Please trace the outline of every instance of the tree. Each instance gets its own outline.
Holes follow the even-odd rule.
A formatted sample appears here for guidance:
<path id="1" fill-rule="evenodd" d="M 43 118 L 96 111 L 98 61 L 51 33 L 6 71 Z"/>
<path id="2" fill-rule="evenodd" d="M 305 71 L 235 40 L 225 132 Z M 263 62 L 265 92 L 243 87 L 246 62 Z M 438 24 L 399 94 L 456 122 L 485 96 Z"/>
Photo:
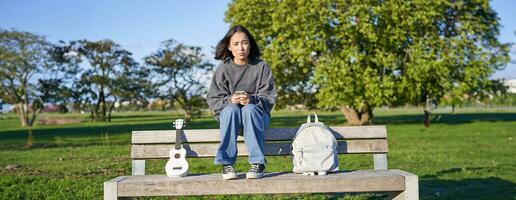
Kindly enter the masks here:
<path id="1" fill-rule="evenodd" d="M 41 72 L 54 66 L 52 60 L 47 54 L 50 44 L 46 41 L 44 37 L 32 33 L 13 30 L 0 30 L 0 97 L 3 102 L 14 105 L 18 114 L 23 127 L 32 126 L 37 116 L 44 107 L 42 99 L 37 96 L 38 94 L 34 80 Z"/>
<path id="2" fill-rule="evenodd" d="M 111 121 L 111 114 L 116 102 L 130 102 L 136 104 L 139 102 L 143 102 L 147 104 L 147 99 L 156 93 L 156 89 L 149 80 L 150 70 L 142 65 L 139 65 L 138 63 L 130 64 L 123 68 L 121 73 L 116 75 L 113 81 L 113 85 L 116 85 L 116 87 L 111 87 L 111 93 L 114 99 L 113 103 L 109 107 L 108 117 L 108 121 Z"/>
<path id="3" fill-rule="evenodd" d="M 80 64 L 85 59 L 88 64 L 85 69 L 81 70 L 78 76 L 78 80 L 73 86 L 73 92 L 72 96 L 76 101 L 83 102 L 80 104 L 90 105 L 91 117 L 92 121 L 110 121 L 110 116 L 109 105 L 114 105 L 115 101 L 109 101 L 113 96 L 112 91 L 119 91 L 117 83 L 115 80 L 121 76 L 126 75 L 123 71 L 133 67 L 138 64 L 132 58 L 130 52 L 122 48 L 121 46 L 110 40 L 90 41 L 86 40 L 70 41 L 68 44 L 64 44 L 60 47 L 63 57 L 70 57 L 76 60 L 71 63 Z"/>
<path id="4" fill-rule="evenodd" d="M 50 103 L 59 104 L 62 111 L 67 110 L 66 105 L 72 101 L 74 110 L 84 111 L 85 103 L 88 99 L 88 89 L 80 81 L 80 77 L 83 71 L 80 65 L 81 59 L 77 52 L 72 49 L 74 47 L 75 41 L 68 44 L 64 41 L 60 41 L 56 44 L 53 44 L 49 52 L 48 52 L 52 59 L 59 67 L 53 69 L 47 73 L 51 77 L 46 80 L 39 83 L 40 89 L 47 98 Z"/>
<path id="5" fill-rule="evenodd" d="M 459 99 L 466 95 L 472 98 L 484 98 L 486 94 L 493 93 L 498 84 L 488 79 L 495 70 L 501 69 L 509 60 L 508 54 L 510 45 L 502 43 L 497 39 L 499 32 L 499 24 L 497 14 L 489 5 L 488 1 L 477 1 L 433 1 L 429 2 L 423 1 L 416 1 L 411 5 L 413 24 L 407 33 L 409 44 L 405 50 L 407 60 L 403 66 L 402 72 L 403 76 L 400 85 L 400 91 L 406 91 L 405 95 L 408 103 L 416 105 L 424 105 L 424 123 L 427 128 L 430 123 L 430 113 L 428 102 L 433 102 L 437 105 L 446 97 L 453 99 Z"/>
<path id="6" fill-rule="evenodd" d="M 71 90 L 64 83 L 64 79 L 53 78 L 49 79 L 39 79 L 38 81 L 37 88 L 40 94 L 39 96 L 43 103 L 49 103 L 58 106 L 58 110 L 60 113 L 64 113 L 68 112 L 66 105 L 71 96 Z"/>
<path id="7" fill-rule="evenodd" d="M 315 102 L 312 95 L 317 94 L 318 105 L 325 108 L 340 109 L 350 125 L 368 124 L 373 116 L 372 112 L 374 107 L 391 103 L 396 99 L 394 92 L 396 88 L 394 82 L 398 79 L 394 73 L 398 67 L 395 63 L 398 52 L 397 48 L 391 49 L 399 38 L 383 38 L 382 35 L 389 31 L 383 28 L 390 22 L 379 22 L 375 27 L 371 22 L 375 20 L 370 10 L 376 2 L 365 3 L 358 1 L 349 2 L 341 1 L 316 1 L 304 2 L 288 1 L 269 1 L 267 8 L 258 7 L 259 2 L 236 1 L 231 4 L 226 14 L 226 20 L 234 24 L 242 24 L 252 30 L 258 32 L 259 40 L 265 40 L 264 58 L 270 63 L 279 87 L 279 93 L 287 99 L 291 98 L 292 91 L 285 88 L 294 88 L 307 91 L 303 93 L 299 92 L 300 96 L 307 96 L 310 102 Z M 252 9 L 270 9 L 275 12 L 256 11 L 242 15 L 240 11 Z M 267 28 L 257 26 L 254 21 L 268 21 Z"/>
<path id="8" fill-rule="evenodd" d="M 383 105 L 402 105 L 408 103 L 428 107 L 432 103 L 439 103 L 445 94 L 459 96 L 468 93 L 479 93 L 487 88 L 487 77 L 496 69 L 500 69 L 507 60 L 508 44 L 502 44 L 497 39 L 499 23 L 495 13 L 489 6 L 489 2 L 484 0 L 462 2 L 412 0 L 408 1 L 333 1 L 329 0 L 302 2 L 292 0 L 278 1 L 236 1 L 230 3 L 226 16 L 226 21 L 236 24 L 242 24 L 257 34 L 260 45 L 264 46 L 264 58 L 269 62 L 278 80 L 279 90 L 288 93 L 285 89 L 293 85 L 290 81 L 298 81 L 301 85 L 315 84 L 309 91 L 315 88 L 318 105 L 324 108 L 340 109 L 350 125 L 363 125 L 371 122 L 374 108 Z M 428 109 L 425 109 L 425 120 L 429 117 Z"/>
<path id="9" fill-rule="evenodd" d="M 173 40 L 163 41 L 159 50 L 144 58 L 145 62 L 150 68 L 155 86 L 159 88 L 156 96 L 157 98 L 173 100 L 184 112 L 184 116 L 187 122 L 200 113 L 200 109 L 206 105 L 203 96 L 205 93 L 205 84 L 201 81 L 206 80 L 207 73 L 212 69 L 213 65 L 207 62 L 203 61 L 203 55 L 200 47 L 189 46 L 178 43 Z"/>

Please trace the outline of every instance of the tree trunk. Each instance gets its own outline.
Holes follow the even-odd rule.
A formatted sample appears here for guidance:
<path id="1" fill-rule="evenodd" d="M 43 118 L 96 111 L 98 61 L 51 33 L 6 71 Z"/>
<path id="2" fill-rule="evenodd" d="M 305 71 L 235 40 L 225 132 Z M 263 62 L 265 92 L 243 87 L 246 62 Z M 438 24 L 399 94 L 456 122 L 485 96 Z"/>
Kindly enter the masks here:
<path id="1" fill-rule="evenodd" d="M 91 117 L 93 122 L 96 122 L 98 118 L 99 105 L 99 101 L 96 102 L 98 103 L 94 105 L 92 110 L 91 113 Z"/>
<path id="2" fill-rule="evenodd" d="M 434 105 L 432 103 L 432 98 L 431 98 L 428 96 L 427 96 L 425 101 L 424 112 L 424 127 L 427 128 L 430 126 L 430 121 L 431 111 L 433 111 L 434 107 Z"/>
<path id="3" fill-rule="evenodd" d="M 97 116 L 99 121 L 105 121 L 106 119 L 106 110 L 105 99 L 104 92 L 101 92 L 99 98 L 99 104 L 98 102 L 99 110 L 100 110 L 98 114 L 98 116 Z"/>
<path id="4" fill-rule="evenodd" d="M 20 119 L 21 125 L 22 127 L 26 127 L 29 126 L 27 112 L 27 108 L 24 103 L 19 103 L 21 104 L 17 104 L 17 106 L 16 106 L 18 110 L 18 115 Z"/>
<path id="5" fill-rule="evenodd" d="M 189 105 L 183 107 L 184 112 L 184 116 L 185 120 L 188 124 L 191 122 L 192 118 L 192 106 L 187 106 Z"/>
<path id="6" fill-rule="evenodd" d="M 102 106 L 102 121 L 106 121 L 107 119 L 107 104 L 104 96 Z"/>
<path id="7" fill-rule="evenodd" d="M 431 112 L 425 109 L 424 112 L 424 124 L 425 128 L 428 128 L 430 125 L 430 118 Z"/>
<path id="8" fill-rule="evenodd" d="M 371 109 L 369 105 L 366 103 L 365 103 L 362 109 L 361 114 L 361 119 L 360 124 L 362 125 L 366 125 L 371 124 L 371 122 L 374 116 L 373 113 L 373 109 Z"/>
<path id="9" fill-rule="evenodd" d="M 42 112 L 42 108 L 32 108 L 32 110 L 33 110 L 31 119 L 29 121 L 29 126 L 33 126 L 33 125 L 36 120 L 38 115 Z"/>
<path id="10" fill-rule="evenodd" d="M 341 107 L 340 110 L 345 117 L 347 121 L 346 124 L 348 125 L 355 126 L 360 125 L 360 119 L 357 111 L 348 107 Z"/>
<path id="11" fill-rule="evenodd" d="M 31 129 L 29 127 L 28 132 L 28 136 L 27 141 L 25 147 L 26 148 L 28 149 L 32 147 L 33 145 L 33 133 Z"/>
<path id="12" fill-rule="evenodd" d="M 341 107 L 340 110 L 343 114 L 347 120 L 346 124 L 352 126 L 357 126 L 366 125 L 370 124 L 373 117 L 372 109 L 371 109 L 366 103 L 360 111 L 356 109 L 345 106 Z"/>
<path id="13" fill-rule="evenodd" d="M 106 119 L 106 112 L 105 97 L 103 89 L 103 85 L 101 85 L 99 90 L 99 97 L 97 103 L 97 104 L 95 107 L 94 117 L 94 121 L 105 121 Z"/>
<path id="14" fill-rule="evenodd" d="M 38 110 L 33 110 L 32 115 L 32 116 L 28 122 L 29 126 L 33 126 L 34 123 L 36 119 Z"/>
<path id="15" fill-rule="evenodd" d="M 116 101 L 116 97 L 115 100 L 111 105 L 110 104 L 107 120 L 109 122 L 111 122 L 111 118 L 113 109 Z"/>
<path id="16" fill-rule="evenodd" d="M 454 114 L 455 114 L 455 105 L 452 105 L 452 109 L 451 113 Z"/>
<path id="17" fill-rule="evenodd" d="M 90 116 L 91 122 L 95 122 L 95 115 L 93 110 L 90 111 Z"/>

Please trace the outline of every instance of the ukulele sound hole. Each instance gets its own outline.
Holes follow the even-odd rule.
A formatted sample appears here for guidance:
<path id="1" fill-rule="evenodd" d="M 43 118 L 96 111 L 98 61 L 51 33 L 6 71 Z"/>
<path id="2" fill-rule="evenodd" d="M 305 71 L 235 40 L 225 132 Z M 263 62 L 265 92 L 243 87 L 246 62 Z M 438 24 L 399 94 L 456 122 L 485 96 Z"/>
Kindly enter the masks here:
<path id="1" fill-rule="evenodd" d="M 175 154 L 175 156 L 173 156 L 177 159 L 180 158 L 180 154 Z"/>

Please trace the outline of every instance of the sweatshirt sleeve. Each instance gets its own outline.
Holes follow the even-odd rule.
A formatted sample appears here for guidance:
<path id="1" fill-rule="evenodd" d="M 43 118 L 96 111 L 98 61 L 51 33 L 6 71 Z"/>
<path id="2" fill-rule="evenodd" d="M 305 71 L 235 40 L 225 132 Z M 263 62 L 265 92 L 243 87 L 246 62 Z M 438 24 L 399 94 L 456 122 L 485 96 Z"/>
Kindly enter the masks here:
<path id="1" fill-rule="evenodd" d="M 272 77 L 272 72 L 270 68 L 266 63 L 263 67 L 263 68 L 257 92 L 256 94 L 251 95 L 250 103 L 256 104 L 262 108 L 265 112 L 270 113 L 275 103 L 275 100 L 277 96 L 277 93 L 273 76 Z"/>
<path id="2" fill-rule="evenodd" d="M 215 114 L 216 117 L 224 107 L 229 104 L 230 92 L 229 88 L 224 84 L 224 80 L 222 66 L 219 66 L 214 73 L 210 86 L 207 93 L 206 99 L 208 104 L 210 108 Z"/>

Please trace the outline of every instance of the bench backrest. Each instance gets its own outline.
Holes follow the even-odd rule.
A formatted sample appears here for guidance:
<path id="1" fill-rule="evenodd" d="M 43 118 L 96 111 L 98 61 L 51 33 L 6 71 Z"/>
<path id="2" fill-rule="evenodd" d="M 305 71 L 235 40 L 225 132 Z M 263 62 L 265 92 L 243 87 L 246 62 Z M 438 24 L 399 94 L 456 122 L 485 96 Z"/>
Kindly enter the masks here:
<path id="1" fill-rule="evenodd" d="M 338 150 L 339 154 L 373 154 L 375 170 L 383 170 L 387 169 L 387 159 L 386 155 L 388 151 L 386 126 L 339 126 L 337 127 L 330 127 L 333 131 L 334 135 L 338 142 Z M 131 158 L 133 161 L 133 175 L 141 175 L 145 174 L 145 159 L 169 159 L 168 151 L 174 147 L 176 132 L 175 130 L 156 130 L 154 131 L 132 131 L 132 137 Z M 185 129 L 182 138 L 183 146 L 187 151 L 187 158 L 204 157 L 213 157 L 218 147 L 220 139 L 219 129 L 201 129 L 193 130 Z M 266 142 L 264 152 L 267 156 L 286 155 L 290 155 L 291 149 L 290 145 L 298 128 L 271 129 L 266 130 L 265 137 Z M 237 137 L 239 157 L 248 155 L 242 136 Z"/>

